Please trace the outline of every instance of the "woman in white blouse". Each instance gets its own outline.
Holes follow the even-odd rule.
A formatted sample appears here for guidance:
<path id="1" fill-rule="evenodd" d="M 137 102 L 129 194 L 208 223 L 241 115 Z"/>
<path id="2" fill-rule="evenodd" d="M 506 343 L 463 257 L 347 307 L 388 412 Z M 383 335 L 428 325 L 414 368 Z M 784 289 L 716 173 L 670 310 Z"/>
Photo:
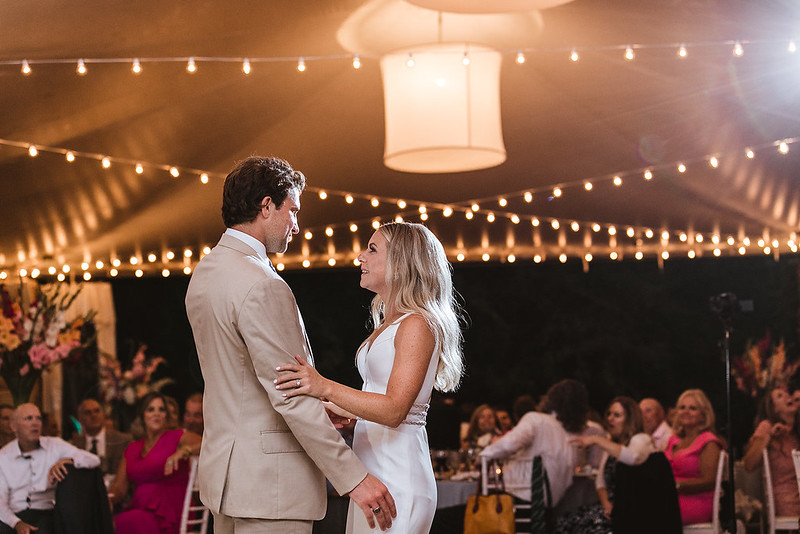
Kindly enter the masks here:
<path id="1" fill-rule="evenodd" d="M 600 503 L 583 507 L 559 521 L 559 531 L 597 534 L 611 532 L 611 515 L 614 499 L 614 477 L 616 461 L 628 465 L 639 465 L 645 462 L 652 453 L 657 451 L 650 435 L 644 433 L 641 412 L 637 403 L 629 397 L 616 397 L 610 404 L 606 413 L 605 426 L 610 438 L 593 435 L 575 437 L 570 443 L 584 447 L 598 445 L 604 452 L 596 478 L 595 483 Z"/>

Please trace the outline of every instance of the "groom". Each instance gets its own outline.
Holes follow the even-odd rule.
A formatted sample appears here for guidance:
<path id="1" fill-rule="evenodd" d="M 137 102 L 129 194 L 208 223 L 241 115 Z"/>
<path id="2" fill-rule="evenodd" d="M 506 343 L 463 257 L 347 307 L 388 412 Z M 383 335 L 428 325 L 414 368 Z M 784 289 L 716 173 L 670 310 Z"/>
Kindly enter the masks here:
<path id="1" fill-rule="evenodd" d="M 301 317 L 291 290 L 275 271 L 266 253 L 284 253 L 292 235 L 298 233 L 297 215 L 306 177 L 278 158 L 251 157 L 239 163 L 226 178 L 223 190 L 222 216 L 227 229 L 215 248 L 197 264 L 186 294 L 186 311 L 193 331 L 205 385 L 203 408 L 205 427 L 199 462 L 200 499 L 214 514 L 214 528 L 217 533 L 311 533 L 313 521 L 324 517 L 326 504 L 326 476 L 339 494 L 348 495 L 364 512 L 370 525 L 388 529 L 395 514 L 395 504 L 385 485 L 369 473 L 339 435 L 318 399 L 306 395 L 285 399 L 273 383 L 278 365 L 292 363 L 295 353 L 313 362 Z"/>

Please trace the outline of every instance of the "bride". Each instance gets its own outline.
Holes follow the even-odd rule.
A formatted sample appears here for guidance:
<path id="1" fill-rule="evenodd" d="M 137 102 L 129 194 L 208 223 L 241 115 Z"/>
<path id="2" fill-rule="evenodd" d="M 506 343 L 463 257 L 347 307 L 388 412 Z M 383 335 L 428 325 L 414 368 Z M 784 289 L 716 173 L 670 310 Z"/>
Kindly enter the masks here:
<path id="1" fill-rule="evenodd" d="M 385 483 L 395 500 L 397 513 L 389 532 L 412 534 L 429 532 L 436 507 L 437 492 L 431 463 L 425 424 L 432 388 L 445 392 L 456 389 L 463 373 L 460 329 L 451 276 L 451 270 L 441 243 L 425 226 L 411 223 L 389 223 L 378 228 L 371 238 L 367 249 L 358 256 L 361 267 L 360 286 L 375 293 L 371 308 L 373 331 L 357 351 L 356 364 L 363 380 L 362 390 L 356 390 L 323 377 L 300 357 L 297 364 L 281 366 L 278 371 L 286 371 L 276 380 L 277 388 L 285 391 L 283 396 L 310 395 L 328 402 L 330 410 L 344 417 L 358 419 L 354 430 L 353 449 L 370 472 Z M 363 513 L 357 513 L 351 500 L 346 533 L 353 534 L 371 532 Z"/>

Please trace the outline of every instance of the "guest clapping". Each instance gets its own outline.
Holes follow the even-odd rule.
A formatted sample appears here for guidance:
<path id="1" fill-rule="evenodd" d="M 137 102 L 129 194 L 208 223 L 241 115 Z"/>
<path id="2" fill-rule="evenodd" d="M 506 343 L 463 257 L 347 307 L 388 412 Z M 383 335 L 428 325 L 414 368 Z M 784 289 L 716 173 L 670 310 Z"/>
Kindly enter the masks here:
<path id="1" fill-rule="evenodd" d="M 724 446 L 715 434 L 715 418 L 713 409 L 706 395 L 700 389 L 690 389 L 681 394 L 677 403 L 677 412 L 673 426 L 674 435 L 670 438 L 665 451 L 666 457 L 670 461 L 678 490 L 683 525 L 710 521 L 712 516 L 713 502 L 713 493 L 719 456 Z"/>
<path id="2" fill-rule="evenodd" d="M 157 532 L 163 534 L 178 533 L 179 521 L 189 473 L 188 457 L 199 454 L 201 437 L 191 432 L 182 430 L 170 430 L 167 400 L 159 393 L 151 393 L 141 401 L 140 414 L 145 430 L 145 438 L 130 444 L 126 450 L 115 480 L 109 490 L 109 498 L 114 503 L 119 503 L 126 497 L 130 483 L 135 486 L 133 497 L 126 509 L 115 517 L 116 534 L 141 534 Z"/>
<path id="3" fill-rule="evenodd" d="M 767 450 L 771 472 L 776 515 L 781 516 L 800 516 L 800 498 L 791 449 L 800 449 L 800 438 L 798 422 L 798 405 L 793 397 L 783 388 L 774 388 L 765 395 L 759 412 L 759 422 L 753 435 L 750 439 L 747 450 L 743 458 L 743 464 L 746 470 L 754 470 L 763 464 L 763 451 Z"/>

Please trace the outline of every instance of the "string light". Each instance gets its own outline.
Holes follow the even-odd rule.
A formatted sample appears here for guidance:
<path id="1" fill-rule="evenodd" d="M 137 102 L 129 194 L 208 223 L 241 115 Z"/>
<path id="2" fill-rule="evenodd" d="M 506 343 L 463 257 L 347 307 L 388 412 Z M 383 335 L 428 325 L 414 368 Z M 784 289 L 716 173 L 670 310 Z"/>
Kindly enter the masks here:
<path id="1" fill-rule="evenodd" d="M 106 169 L 110 168 L 111 165 L 111 161 L 109 157 L 103 157 L 101 161 L 101 164 L 104 169 Z"/>
<path id="2" fill-rule="evenodd" d="M 577 62 L 579 59 L 579 55 L 576 49 L 573 49 L 570 54 L 570 60 L 573 62 Z"/>
<path id="3" fill-rule="evenodd" d="M 404 200 L 401 199 L 396 202 L 397 206 L 401 209 L 405 209 L 407 204 L 406 203 Z"/>
<path id="4" fill-rule="evenodd" d="M 740 57 L 743 55 L 744 51 L 742 45 L 739 41 L 736 41 L 736 42 L 733 49 L 733 55 L 736 57 Z"/>
<path id="5" fill-rule="evenodd" d="M 520 64 L 524 64 L 526 59 L 525 56 L 522 51 L 518 51 L 516 57 L 516 63 L 522 65 Z"/>
<path id="6" fill-rule="evenodd" d="M 789 145 L 785 141 L 780 143 L 778 147 L 778 151 L 782 154 L 787 154 L 789 151 Z"/>
<path id="7" fill-rule="evenodd" d="M 406 63 L 406 65 L 408 68 L 412 68 L 415 66 L 415 62 L 412 53 L 409 53 L 408 56 Z"/>
<path id="8" fill-rule="evenodd" d="M 323 190 L 321 190 L 318 194 L 319 198 L 322 200 L 328 199 L 327 198 L 327 193 Z"/>
<path id="9" fill-rule="evenodd" d="M 245 75 L 249 75 L 251 72 L 251 67 L 250 60 L 246 57 L 243 61 L 242 66 L 242 70 Z"/>
<path id="10" fill-rule="evenodd" d="M 140 74 L 142 71 L 140 60 L 137 58 L 138 59 L 134 59 L 132 65 L 131 69 L 134 74 Z"/>
<path id="11" fill-rule="evenodd" d="M 178 168 L 173 166 L 173 167 L 170 168 L 169 172 L 172 177 L 176 178 L 180 176 L 180 172 Z"/>
<path id="12" fill-rule="evenodd" d="M 453 209 L 449 206 L 448 206 L 443 209 L 442 214 L 445 217 L 449 217 L 452 215 L 453 211 Z"/>
<path id="13" fill-rule="evenodd" d="M 209 181 L 209 177 L 208 173 L 201 173 L 200 178 L 201 183 L 203 184 L 207 184 Z"/>
<path id="14" fill-rule="evenodd" d="M 28 75 L 32 72 L 31 68 L 27 60 L 23 60 L 22 62 L 21 71 L 22 74 L 27 76 Z"/>
<path id="15" fill-rule="evenodd" d="M 332 237 L 334 233 L 334 231 L 332 227 L 328 226 L 325 230 L 325 234 L 329 237 Z"/>
<path id="16" fill-rule="evenodd" d="M 489 223 L 493 223 L 495 220 L 495 216 L 494 214 L 490 212 L 487 216 L 486 218 Z"/>
<path id="17" fill-rule="evenodd" d="M 560 224 L 558 220 L 557 219 L 553 219 L 551 222 L 551 226 L 554 230 L 558 230 L 560 228 Z"/>
<path id="18" fill-rule="evenodd" d="M 524 199 L 526 203 L 531 203 L 533 199 L 533 195 L 530 191 L 526 191 L 523 196 Z"/>
<path id="19" fill-rule="evenodd" d="M 379 198 L 373 197 L 370 202 L 370 204 L 374 207 L 378 207 L 380 204 Z"/>
<path id="20" fill-rule="evenodd" d="M 621 177 L 619 176 L 614 176 L 613 180 L 613 184 L 618 187 L 622 185 L 623 182 Z"/>
<path id="21" fill-rule="evenodd" d="M 507 199 L 502 197 L 498 199 L 498 205 L 502 207 L 508 206 L 507 205 L 508 202 Z"/>
<path id="22" fill-rule="evenodd" d="M 357 54 L 353 56 L 352 64 L 353 68 L 357 70 L 361 68 L 361 64 L 359 56 Z"/>
<path id="23" fill-rule="evenodd" d="M 686 171 L 686 166 L 682 163 L 680 163 L 677 168 L 678 172 L 681 173 L 685 173 Z"/>
<path id="24" fill-rule="evenodd" d="M 465 66 L 469 66 L 470 62 L 469 54 L 466 50 L 462 58 L 462 64 Z"/>
<path id="25" fill-rule="evenodd" d="M 38 154 L 38 150 L 34 145 L 30 145 L 28 149 L 28 154 L 32 157 L 36 157 Z"/>
<path id="26" fill-rule="evenodd" d="M 787 47 L 787 51 L 791 53 L 795 53 L 797 51 L 797 47 L 794 40 L 790 40 Z"/>
<path id="27" fill-rule="evenodd" d="M 77 65 L 76 71 L 79 75 L 83 76 L 87 73 L 87 69 L 85 63 L 83 59 L 79 59 Z"/>
<path id="28" fill-rule="evenodd" d="M 303 57 L 299 58 L 298 63 L 296 69 L 301 73 L 305 71 L 306 70 L 306 66 L 305 62 Z"/>
<path id="29" fill-rule="evenodd" d="M 681 44 L 678 51 L 678 57 L 683 58 L 687 57 L 687 50 L 685 46 L 686 45 Z"/>
<path id="30" fill-rule="evenodd" d="M 194 57 L 190 57 L 187 62 L 186 70 L 190 73 L 194 74 L 197 70 L 197 68 Z"/>
<path id="31" fill-rule="evenodd" d="M 137 163 L 135 167 L 135 170 L 136 174 L 140 174 L 140 175 L 144 172 L 144 168 L 142 164 L 141 163 Z"/>
<path id="32" fill-rule="evenodd" d="M 345 197 L 345 200 L 347 204 L 351 204 L 354 202 L 354 198 L 351 194 L 347 194 Z"/>
<path id="33" fill-rule="evenodd" d="M 470 209 L 474 212 L 476 212 L 480 210 L 480 208 L 479 204 L 475 203 L 472 203 Z"/>
<path id="34" fill-rule="evenodd" d="M 67 151 L 65 155 L 65 158 L 67 162 L 71 162 L 70 163 L 75 161 L 75 154 L 71 151 Z"/>
<path id="35" fill-rule="evenodd" d="M 649 169 L 647 169 L 643 174 L 643 178 L 646 180 L 651 180 L 653 177 L 652 171 Z"/>
<path id="36" fill-rule="evenodd" d="M 592 228 L 593 232 L 598 233 L 601 229 L 601 228 L 600 224 L 596 223 L 595 222 L 592 226 Z"/>
<path id="37" fill-rule="evenodd" d="M 555 187 L 552 192 L 553 196 L 554 197 L 558 198 L 559 197 L 562 195 L 562 191 L 561 188 L 557 187 Z"/>
<path id="38" fill-rule="evenodd" d="M 719 161 L 717 157 L 713 156 L 707 161 L 709 161 L 709 165 L 713 168 L 717 168 L 719 164 Z"/>
<path id="39" fill-rule="evenodd" d="M 624 54 L 625 59 L 629 61 L 634 59 L 635 55 L 635 54 L 632 47 L 631 46 L 627 46 L 625 52 L 625 56 Z"/>
<path id="40" fill-rule="evenodd" d="M 749 148 L 746 148 L 745 151 L 745 156 L 749 159 L 753 159 L 755 156 L 755 154 L 753 150 Z"/>

